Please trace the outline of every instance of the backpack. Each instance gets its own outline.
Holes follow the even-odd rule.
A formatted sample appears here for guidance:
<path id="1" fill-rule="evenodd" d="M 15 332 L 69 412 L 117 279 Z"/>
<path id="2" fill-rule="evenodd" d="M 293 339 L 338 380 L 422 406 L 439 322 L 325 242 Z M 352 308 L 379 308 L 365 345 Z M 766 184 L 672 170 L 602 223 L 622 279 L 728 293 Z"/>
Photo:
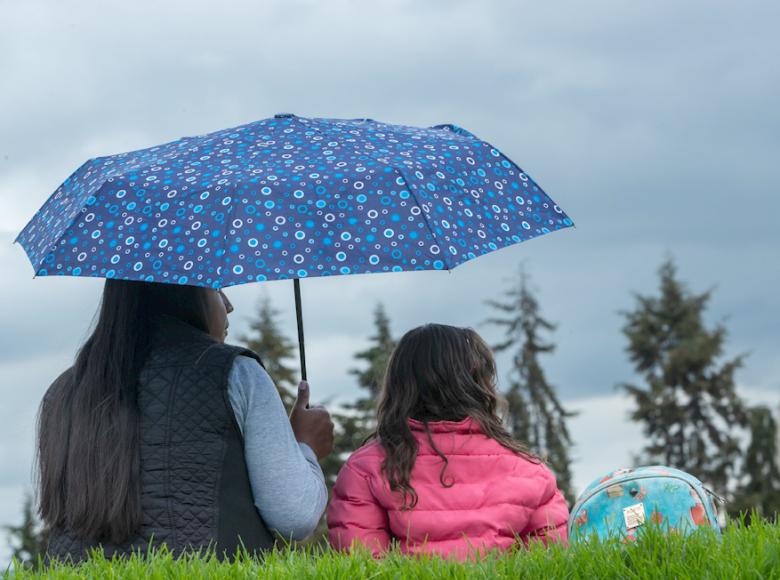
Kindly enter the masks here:
<path id="1" fill-rule="evenodd" d="M 594 481 L 583 491 L 571 512 L 568 524 L 569 537 L 574 541 L 586 539 L 594 534 L 602 540 L 612 537 L 620 537 L 624 543 L 630 540 L 635 540 L 638 528 L 649 523 L 658 524 L 665 530 L 687 534 L 700 527 L 709 527 L 719 533 L 718 513 L 713 498 L 723 500 L 704 487 L 700 480 L 685 472 L 665 466 L 648 466 L 644 467 L 618 469 Z"/>

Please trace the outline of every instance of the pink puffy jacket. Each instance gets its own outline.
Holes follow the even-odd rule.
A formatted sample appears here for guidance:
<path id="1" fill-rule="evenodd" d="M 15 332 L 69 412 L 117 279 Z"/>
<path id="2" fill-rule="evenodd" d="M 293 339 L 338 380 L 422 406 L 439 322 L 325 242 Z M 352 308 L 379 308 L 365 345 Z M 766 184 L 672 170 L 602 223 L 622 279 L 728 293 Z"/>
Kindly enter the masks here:
<path id="1" fill-rule="evenodd" d="M 412 510 L 400 510 L 401 500 L 399 492 L 391 492 L 380 469 L 385 453 L 382 446 L 373 440 L 354 453 L 340 471 L 328 511 L 329 541 L 334 548 L 348 550 L 355 539 L 366 546 L 377 556 L 388 548 L 392 540 L 397 540 L 401 551 L 407 554 L 425 552 L 464 559 L 492 548 L 508 549 L 519 539 L 526 543 L 534 539 L 567 542 L 568 507 L 562 494 L 557 488 L 555 478 L 547 466 L 532 463 L 484 435 L 475 421 L 469 418 L 459 422 L 429 422 L 433 442 L 448 459 L 444 480 L 455 484 L 447 488 L 440 484 L 441 459 L 428 443 L 422 423 L 410 419 L 412 432 L 419 444 L 418 456 L 411 475 L 411 483 L 418 495 L 418 505 Z"/>

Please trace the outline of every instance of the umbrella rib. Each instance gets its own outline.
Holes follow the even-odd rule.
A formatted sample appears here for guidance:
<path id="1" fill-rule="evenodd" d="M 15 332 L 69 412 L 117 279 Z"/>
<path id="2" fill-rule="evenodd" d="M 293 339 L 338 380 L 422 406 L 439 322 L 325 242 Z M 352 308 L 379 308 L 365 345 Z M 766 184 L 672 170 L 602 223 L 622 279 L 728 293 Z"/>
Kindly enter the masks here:
<path id="1" fill-rule="evenodd" d="M 426 212 L 419 201 L 415 193 L 410 186 L 403 171 L 402 170 L 379 159 L 374 158 L 381 163 L 384 163 L 393 169 L 393 170 L 403 181 L 406 188 L 407 189 L 417 205 L 419 207 L 424 220 L 433 240 L 440 249 L 442 259 L 445 265 L 445 270 L 452 270 L 442 245 L 438 239 L 431 225 Z"/>
<path id="2" fill-rule="evenodd" d="M 52 245 L 54 249 L 48 249 L 36 266 L 34 264 L 34 274 L 37 276 L 38 271 L 43 265 L 49 255 L 56 251 L 56 247 L 67 232 L 76 222 L 83 209 L 83 203 L 79 202 L 76 206 L 78 208 L 74 215 L 69 219 L 68 223 L 62 231 L 54 240 Z M 91 196 L 96 196 L 107 182 L 107 176 L 96 189 L 87 196 L 87 200 Z M 50 197 L 44 205 L 55 197 L 59 187 Z M 99 158 L 94 158 L 87 161 L 84 165 L 91 164 Z M 19 235 L 16 240 L 27 230 L 27 225 Z M 40 212 L 40 209 L 33 218 L 34 220 Z"/>
<path id="3" fill-rule="evenodd" d="M 89 195 L 97 196 L 110 178 L 124 178 L 126 169 L 116 169 L 112 168 L 101 174 L 102 183 Z M 186 148 L 188 152 L 200 145 L 202 141 L 211 136 L 211 134 L 198 135 L 200 136 L 186 137 L 176 139 L 157 147 L 162 147 L 187 140 L 197 141 L 193 146 Z M 78 209 L 60 235 L 55 238 L 55 249 L 57 244 L 77 220 L 83 209 L 83 202 L 76 205 Z M 147 150 L 145 149 L 124 152 L 108 156 L 99 156 L 90 159 L 81 166 L 92 164 L 98 160 L 118 157 L 122 155 L 128 156 Z M 135 171 L 153 165 L 159 161 L 139 162 L 131 169 Z M 35 275 L 53 250 L 49 250 L 43 256 L 39 263 L 34 268 Z M 53 199 L 59 189 L 52 193 L 44 204 L 43 208 Z M 18 235 L 14 243 L 20 243 L 19 238 L 28 230 L 26 226 Z M 170 161 L 176 157 L 175 155 L 165 160 Z M 37 217 L 39 210 L 33 218 Z"/>
<path id="4" fill-rule="evenodd" d="M 231 203 L 229 205 L 227 214 L 225 221 L 225 232 L 223 238 L 223 253 L 221 258 L 219 279 L 218 280 L 219 288 L 223 287 L 225 276 L 225 260 L 228 252 L 227 251 L 229 244 L 228 236 L 229 234 L 231 224 L 231 219 L 234 209 L 234 204 L 232 199 L 232 195 L 236 192 L 231 192 Z"/>
<path id="5" fill-rule="evenodd" d="M 391 168 L 403 181 L 406 188 L 417 205 L 420 209 L 424 221 L 430 233 L 432 238 L 437 246 L 442 252 L 441 256 L 447 271 L 452 270 L 442 247 L 442 245 L 437 238 L 429 221 L 427 213 L 423 208 L 418 199 L 415 193 L 410 186 L 403 171 L 393 165 L 388 163 L 370 152 L 366 153 L 375 161 Z M 313 128 L 319 132 L 331 136 L 332 134 L 326 129 L 321 128 L 318 123 L 312 123 Z M 340 136 L 335 137 L 340 139 Z"/>

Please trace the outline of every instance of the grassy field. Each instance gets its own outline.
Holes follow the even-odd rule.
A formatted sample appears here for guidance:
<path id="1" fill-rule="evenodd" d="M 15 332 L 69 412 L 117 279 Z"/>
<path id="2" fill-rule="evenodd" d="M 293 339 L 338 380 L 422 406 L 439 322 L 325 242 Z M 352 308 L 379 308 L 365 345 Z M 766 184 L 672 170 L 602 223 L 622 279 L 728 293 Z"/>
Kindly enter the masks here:
<path id="1" fill-rule="evenodd" d="M 565 549 L 559 547 L 523 549 L 501 555 L 491 555 L 481 561 L 462 564 L 437 558 L 414 559 L 392 554 L 380 561 L 375 561 L 367 554 L 344 555 L 328 550 L 311 549 L 306 552 L 281 549 L 268 554 L 263 560 L 242 557 L 233 562 L 221 562 L 213 557 L 186 556 L 176 560 L 164 551 L 145 557 L 108 561 L 100 555 L 77 567 L 55 565 L 39 574 L 20 566 L 7 570 L 2 577 L 23 579 L 36 577 L 61 578 L 223 578 L 430 578 L 464 579 L 481 578 L 731 578 L 780 579 L 780 525 L 758 523 L 748 528 L 728 527 L 720 537 L 710 531 L 702 531 L 688 538 L 663 534 L 659 529 L 648 529 L 636 543 L 613 542 L 581 544 Z"/>

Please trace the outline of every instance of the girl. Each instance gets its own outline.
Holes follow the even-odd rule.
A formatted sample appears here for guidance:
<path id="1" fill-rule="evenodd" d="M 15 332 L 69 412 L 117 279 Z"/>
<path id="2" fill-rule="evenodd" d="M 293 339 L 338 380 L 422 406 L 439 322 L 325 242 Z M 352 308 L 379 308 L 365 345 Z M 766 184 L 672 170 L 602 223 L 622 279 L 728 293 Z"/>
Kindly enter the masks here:
<path id="1" fill-rule="evenodd" d="M 537 539 L 545 543 L 567 540 L 568 507 L 551 471 L 508 434 L 497 415 L 496 364 L 488 346 L 474 330 L 430 323 L 412 330 L 403 337 L 390 357 L 378 406 L 377 429 L 371 441 L 355 452 L 340 471 L 328 512 L 329 542 L 337 549 L 348 550 L 356 540 L 378 556 L 396 540 L 403 554 L 433 553 L 464 559 L 492 548 L 507 549 L 520 540 L 525 543 Z"/>

